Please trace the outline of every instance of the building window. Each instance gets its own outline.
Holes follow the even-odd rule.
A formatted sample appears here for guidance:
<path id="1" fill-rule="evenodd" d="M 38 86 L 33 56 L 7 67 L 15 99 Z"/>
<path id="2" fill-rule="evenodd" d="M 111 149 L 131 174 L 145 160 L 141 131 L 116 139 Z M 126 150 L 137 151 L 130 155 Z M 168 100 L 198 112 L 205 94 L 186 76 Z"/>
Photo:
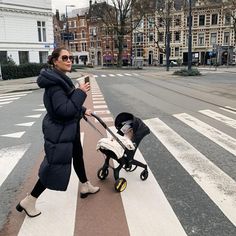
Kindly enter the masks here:
<path id="1" fill-rule="evenodd" d="M 200 46 L 204 46 L 204 33 L 199 33 L 198 36 L 198 45 Z"/>
<path id="2" fill-rule="evenodd" d="M 39 54 L 39 62 L 42 63 L 47 63 L 48 56 L 48 52 L 46 51 L 40 51 Z"/>
<path id="3" fill-rule="evenodd" d="M 143 49 L 141 48 L 136 48 L 136 51 L 137 55 L 136 53 L 137 57 L 142 57 L 143 55 Z"/>
<path id="4" fill-rule="evenodd" d="M 160 27 L 164 27 L 165 23 L 163 18 L 160 18 L 159 21 L 159 25 Z"/>
<path id="5" fill-rule="evenodd" d="M 211 33 L 211 39 L 210 44 L 213 45 L 217 43 L 217 33 Z"/>
<path id="6" fill-rule="evenodd" d="M 181 22 L 180 18 L 176 18 L 175 21 L 175 26 L 180 26 Z"/>
<path id="7" fill-rule="evenodd" d="M 74 31 L 74 39 L 77 39 L 77 33 L 78 32 Z"/>
<path id="8" fill-rule="evenodd" d="M 199 26 L 204 26 L 205 24 L 205 15 L 200 15 L 199 18 Z"/>
<path id="9" fill-rule="evenodd" d="M 86 48 L 87 50 L 86 46 L 87 48 L 86 42 L 85 42 L 81 44 L 82 48 L 82 51 L 87 51 Z"/>
<path id="10" fill-rule="evenodd" d="M 175 55 L 177 58 L 180 54 L 180 50 L 179 47 L 175 47 Z"/>
<path id="11" fill-rule="evenodd" d="M 231 23 L 231 16 L 228 12 L 225 16 L 225 25 L 230 25 Z"/>
<path id="12" fill-rule="evenodd" d="M 143 42 L 143 34 L 141 33 L 135 33 L 134 36 L 134 42 L 138 43 Z"/>
<path id="13" fill-rule="evenodd" d="M 217 25 L 218 23 L 218 14 L 212 14 L 211 23 L 213 25 Z"/>
<path id="14" fill-rule="evenodd" d="M 5 64 L 7 61 L 7 51 L 0 51 L 0 64 Z"/>
<path id="15" fill-rule="evenodd" d="M 29 52 L 27 51 L 20 51 L 18 52 L 19 58 L 19 64 L 22 64 L 29 63 Z"/>
<path id="16" fill-rule="evenodd" d="M 176 41 L 179 42 L 180 40 L 180 32 L 175 32 L 175 43 Z"/>
<path id="17" fill-rule="evenodd" d="M 46 25 L 44 21 L 37 21 L 38 35 L 38 41 L 41 42 L 46 42 Z"/>
<path id="18" fill-rule="evenodd" d="M 94 48 L 94 42 L 92 42 L 94 41 L 90 42 L 90 48 Z"/>
<path id="19" fill-rule="evenodd" d="M 158 37 L 159 42 L 163 42 L 164 40 L 164 33 L 163 32 L 159 32 Z"/>
<path id="20" fill-rule="evenodd" d="M 224 32 L 224 45 L 229 45 L 230 43 L 230 33 L 228 32 Z"/>
<path id="21" fill-rule="evenodd" d="M 85 39 L 86 38 L 86 34 L 84 30 L 83 30 L 81 34 L 82 34 L 82 39 Z"/>
<path id="22" fill-rule="evenodd" d="M 155 22 L 153 18 L 149 18 L 148 21 L 148 28 L 152 29 L 153 28 L 154 28 L 155 23 L 153 22 Z"/>
<path id="23" fill-rule="evenodd" d="M 149 33 L 149 42 L 154 42 L 154 33 Z"/>

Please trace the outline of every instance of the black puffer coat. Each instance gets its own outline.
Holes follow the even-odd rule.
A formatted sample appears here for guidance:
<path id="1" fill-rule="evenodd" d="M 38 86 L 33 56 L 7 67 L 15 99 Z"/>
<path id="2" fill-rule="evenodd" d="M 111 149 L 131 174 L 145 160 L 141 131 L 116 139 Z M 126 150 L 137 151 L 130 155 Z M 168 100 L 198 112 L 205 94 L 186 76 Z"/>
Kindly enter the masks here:
<path id="1" fill-rule="evenodd" d="M 44 186 L 50 189 L 64 191 L 66 190 L 70 179 L 73 143 L 75 139 L 77 130 L 79 130 L 79 121 L 86 108 L 82 106 L 86 98 L 86 93 L 79 89 L 75 89 L 73 84 L 69 77 L 62 73 L 54 69 L 41 72 L 37 80 L 37 82 L 40 88 L 45 88 L 44 97 L 44 103 L 47 113 L 44 118 L 42 127 L 44 136 L 44 142 L 45 156 L 39 170 L 39 177 Z"/>

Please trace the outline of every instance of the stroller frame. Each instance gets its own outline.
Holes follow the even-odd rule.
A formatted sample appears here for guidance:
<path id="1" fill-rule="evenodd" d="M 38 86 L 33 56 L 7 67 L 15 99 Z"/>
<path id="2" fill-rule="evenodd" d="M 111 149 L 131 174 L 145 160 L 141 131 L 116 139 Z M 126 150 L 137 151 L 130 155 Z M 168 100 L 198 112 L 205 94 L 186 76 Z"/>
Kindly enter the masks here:
<path id="1" fill-rule="evenodd" d="M 101 118 L 96 115 L 97 114 L 92 113 L 91 115 L 108 131 L 111 135 L 121 146 L 124 150 L 124 154 L 121 158 L 117 158 L 116 154 L 113 151 L 105 149 L 99 149 L 105 156 L 105 160 L 103 166 L 99 169 L 97 173 L 97 177 L 101 180 L 105 180 L 109 173 L 109 167 L 114 170 L 113 171 L 115 181 L 115 185 L 114 185 L 116 192 L 120 192 L 124 191 L 127 185 L 127 182 L 125 178 L 120 177 L 120 169 L 124 169 L 128 172 L 132 172 L 138 167 L 144 168 L 143 169 L 143 170 L 140 174 L 140 179 L 144 181 L 148 178 L 148 172 L 147 165 L 142 163 L 138 161 L 133 158 L 137 149 L 138 145 L 142 138 L 139 140 L 134 150 L 129 150 L 122 142 L 111 130 Z M 110 159 L 117 161 L 118 165 L 116 168 L 112 167 L 109 163 L 110 163 Z M 148 131 L 143 137 L 150 132 L 147 126 Z M 132 114 L 126 113 L 120 113 L 123 114 L 127 114 L 131 115 Z M 119 130 L 118 128 L 118 132 L 119 134 Z"/>

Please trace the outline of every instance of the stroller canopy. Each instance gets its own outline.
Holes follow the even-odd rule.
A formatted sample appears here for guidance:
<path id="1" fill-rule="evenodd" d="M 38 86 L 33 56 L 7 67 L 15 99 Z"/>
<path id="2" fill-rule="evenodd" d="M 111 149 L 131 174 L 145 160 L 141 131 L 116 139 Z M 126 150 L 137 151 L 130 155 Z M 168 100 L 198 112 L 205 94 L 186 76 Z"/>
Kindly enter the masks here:
<path id="1" fill-rule="evenodd" d="M 144 124 L 142 120 L 134 116 L 133 114 L 124 112 L 118 115 L 115 120 L 115 126 L 118 131 L 116 132 L 119 134 L 123 136 L 124 134 L 122 131 L 124 127 L 128 125 L 133 129 L 134 137 L 132 141 L 133 141 L 138 145 L 143 138 L 148 134 L 150 133 L 150 131 L 148 127 Z"/>

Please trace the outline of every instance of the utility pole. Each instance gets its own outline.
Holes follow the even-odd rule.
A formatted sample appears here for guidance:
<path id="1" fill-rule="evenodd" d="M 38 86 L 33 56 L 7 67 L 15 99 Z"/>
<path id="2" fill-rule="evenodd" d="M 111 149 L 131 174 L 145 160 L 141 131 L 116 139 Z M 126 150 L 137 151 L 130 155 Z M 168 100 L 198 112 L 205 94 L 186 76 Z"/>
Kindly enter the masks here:
<path id="1" fill-rule="evenodd" d="M 68 50 L 70 50 L 70 42 L 69 44 L 70 40 L 69 30 L 68 19 L 68 13 L 67 8 L 70 7 L 75 7 L 75 5 L 66 5 L 66 10 L 65 14 L 66 20 L 66 36 L 68 44 Z"/>
<path id="2" fill-rule="evenodd" d="M 166 4 L 166 71 L 169 71 L 170 61 L 170 29 L 171 17 L 170 15 L 171 1 L 169 0 L 168 1 Z"/>
<path id="3" fill-rule="evenodd" d="M 188 70 L 191 70 L 192 64 L 192 0 L 189 0 L 189 30 L 188 45 Z"/>

